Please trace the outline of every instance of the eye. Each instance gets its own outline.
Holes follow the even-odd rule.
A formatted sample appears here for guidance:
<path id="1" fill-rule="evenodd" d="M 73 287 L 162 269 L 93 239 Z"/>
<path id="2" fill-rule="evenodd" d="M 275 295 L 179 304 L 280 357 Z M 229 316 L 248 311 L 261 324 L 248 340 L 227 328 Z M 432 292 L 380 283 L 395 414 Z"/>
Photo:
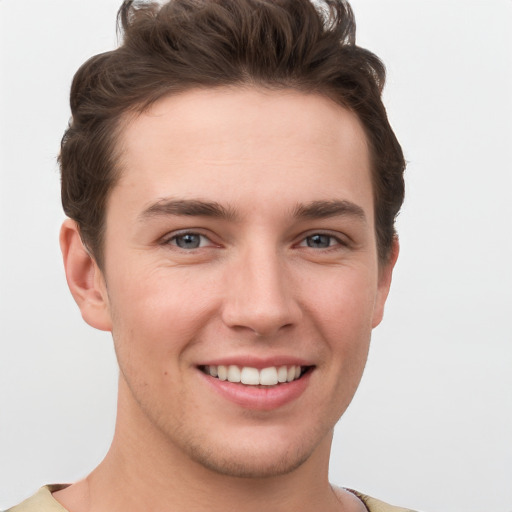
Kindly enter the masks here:
<path id="1" fill-rule="evenodd" d="M 169 239 L 166 243 L 177 246 L 181 249 L 190 250 L 211 245 L 211 241 L 205 236 L 197 233 L 188 232 L 175 235 Z"/>
<path id="2" fill-rule="evenodd" d="M 340 239 L 331 235 L 327 234 L 316 233 L 306 237 L 300 244 L 300 246 L 306 246 L 310 248 L 323 249 L 331 247 L 337 245 L 345 245 Z"/>

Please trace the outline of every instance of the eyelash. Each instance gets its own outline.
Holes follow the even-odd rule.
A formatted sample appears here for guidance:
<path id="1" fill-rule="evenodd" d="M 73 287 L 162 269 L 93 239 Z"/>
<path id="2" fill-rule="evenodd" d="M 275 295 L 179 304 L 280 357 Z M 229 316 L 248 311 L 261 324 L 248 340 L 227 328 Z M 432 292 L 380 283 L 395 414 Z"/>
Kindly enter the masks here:
<path id="1" fill-rule="evenodd" d="M 163 245 L 172 245 L 184 251 L 190 251 L 203 248 L 210 246 L 215 245 L 208 236 L 196 231 L 185 231 L 176 233 L 162 241 Z M 311 249 L 334 250 L 337 246 L 348 247 L 349 244 L 341 238 L 330 233 L 320 232 L 314 232 L 301 239 L 298 245 L 300 247 L 305 247 Z M 199 237 L 199 244 L 197 247 L 187 248 L 179 246 L 177 240 L 181 239 L 188 236 L 195 237 Z M 327 247 L 313 247 L 308 244 L 308 240 L 311 240 L 315 237 L 324 237 L 328 238 L 328 243 Z M 206 244 L 202 244 L 205 240 L 209 242 Z"/>
<path id="2" fill-rule="evenodd" d="M 315 248 L 308 245 L 307 246 L 307 242 L 315 237 L 325 237 L 329 239 L 329 245 L 326 247 L 322 247 L 318 249 L 322 249 L 327 250 L 331 249 L 331 250 L 338 246 L 345 247 L 349 246 L 347 242 L 341 238 L 330 233 L 320 232 L 315 232 L 303 238 L 299 244 L 299 246 L 304 246 L 308 248 L 314 249 Z M 334 241 L 336 243 L 331 243 Z"/>
<path id="3" fill-rule="evenodd" d="M 202 241 L 207 240 L 210 245 L 214 243 L 205 235 L 201 233 L 194 231 L 185 231 L 183 232 L 176 233 L 169 237 L 163 240 L 163 245 L 172 245 L 182 250 L 186 251 L 203 248 L 206 246 L 201 244 Z M 177 240 L 188 236 L 195 237 L 199 237 L 199 247 L 185 248 L 179 246 Z"/>

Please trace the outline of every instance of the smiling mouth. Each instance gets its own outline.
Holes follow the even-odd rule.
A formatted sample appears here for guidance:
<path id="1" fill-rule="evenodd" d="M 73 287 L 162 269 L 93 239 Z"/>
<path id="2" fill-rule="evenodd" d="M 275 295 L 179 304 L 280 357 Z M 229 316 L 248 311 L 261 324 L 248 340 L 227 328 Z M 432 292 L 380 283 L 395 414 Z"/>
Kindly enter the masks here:
<path id="1" fill-rule="evenodd" d="M 242 367 L 235 365 L 208 365 L 198 367 L 205 374 L 223 381 L 227 381 L 233 383 L 239 383 L 250 386 L 274 386 L 289 383 L 299 379 L 306 373 L 312 369 L 312 366 L 307 366 L 291 365 L 275 366 L 259 369 L 251 367 Z"/>

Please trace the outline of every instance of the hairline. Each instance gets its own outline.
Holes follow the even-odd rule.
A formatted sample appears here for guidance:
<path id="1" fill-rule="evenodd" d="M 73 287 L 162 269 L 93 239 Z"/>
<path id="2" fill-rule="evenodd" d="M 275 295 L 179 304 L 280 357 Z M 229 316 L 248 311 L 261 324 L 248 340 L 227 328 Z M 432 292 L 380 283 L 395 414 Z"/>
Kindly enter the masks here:
<path id="1" fill-rule="evenodd" d="M 376 150 L 366 127 L 358 112 L 349 106 L 337 92 L 334 87 L 328 85 L 324 87 L 314 86 L 310 87 L 292 79 L 287 83 L 254 80 L 249 76 L 244 80 L 213 85 L 197 83 L 184 84 L 174 90 L 170 87 L 164 88 L 153 97 L 135 101 L 131 106 L 120 112 L 109 120 L 113 129 L 109 143 L 111 147 L 113 163 L 110 184 L 105 198 L 103 216 L 99 227 L 96 247 L 89 247 L 83 237 L 82 238 L 85 247 L 92 253 L 99 268 L 104 271 L 104 257 L 107 213 L 111 195 L 121 177 L 127 163 L 123 161 L 122 139 L 126 129 L 141 116 L 149 112 L 155 104 L 169 97 L 177 97 L 195 91 L 211 91 L 220 89 L 237 91 L 242 90 L 256 90 L 274 92 L 295 92 L 319 96 L 332 101 L 333 106 L 341 107 L 355 116 L 363 131 L 369 159 L 370 182 L 372 189 L 373 210 L 374 216 L 374 231 L 377 249 L 379 268 L 385 266 L 388 262 L 392 252 L 391 244 L 386 250 L 382 257 L 378 233 L 377 210 L 377 193 L 375 179 L 377 163 L 376 158 Z M 398 238 L 395 231 L 394 238 Z"/>

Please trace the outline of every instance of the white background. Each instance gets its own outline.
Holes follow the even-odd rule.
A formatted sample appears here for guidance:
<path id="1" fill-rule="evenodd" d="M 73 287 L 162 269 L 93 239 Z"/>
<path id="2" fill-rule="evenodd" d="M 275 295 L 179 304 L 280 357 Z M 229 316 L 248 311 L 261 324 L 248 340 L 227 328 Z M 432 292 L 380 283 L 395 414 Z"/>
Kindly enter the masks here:
<path id="1" fill-rule="evenodd" d="M 385 94 L 389 115 L 408 159 L 407 199 L 398 223 L 402 249 L 384 324 L 376 330 L 366 374 L 353 404 L 337 427 L 331 467 L 331 480 L 394 503 L 429 512 L 512 512 L 512 228 L 512 2 L 508 0 L 353 0 L 359 31 L 358 43 L 376 52 L 388 66 L 389 79 Z M 80 479 L 99 462 L 108 447 L 113 428 L 117 369 L 109 335 L 95 331 L 83 323 L 65 284 L 57 240 L 61 220 L 59 180 L 55 158 L 69 115 L 67 99 L 72 74 L 87 57 L 115 46 L 115 14 L 121 0 L 0 0 L 1 87 L 0 94 L 1 166 L 0 199 L 0 510 L 22 499 L 45 483 Z"/>

